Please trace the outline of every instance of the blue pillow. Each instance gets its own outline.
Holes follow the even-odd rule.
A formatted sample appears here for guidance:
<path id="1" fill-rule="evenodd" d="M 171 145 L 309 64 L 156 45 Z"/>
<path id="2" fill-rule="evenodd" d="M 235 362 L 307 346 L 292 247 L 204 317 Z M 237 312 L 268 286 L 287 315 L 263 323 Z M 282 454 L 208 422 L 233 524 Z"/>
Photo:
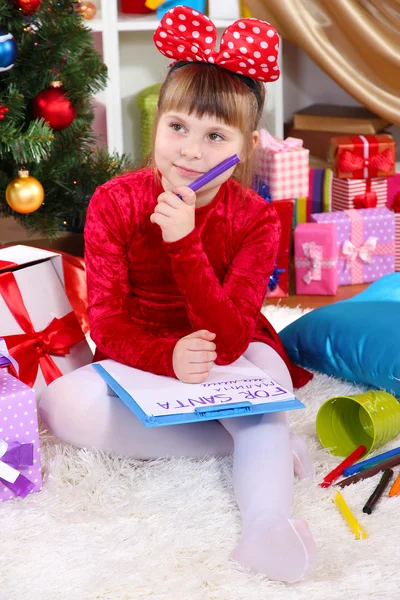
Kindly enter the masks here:
<path id="1" fill-rule="evenodd" d="M 364 291 L 350 299 L 318 308 L 296 320 L 279 333 L 291 359 L 302 366 L 330 375 L 385 390 L 400 397 L 400 272 L 385 276 L 373 283 Z"/>

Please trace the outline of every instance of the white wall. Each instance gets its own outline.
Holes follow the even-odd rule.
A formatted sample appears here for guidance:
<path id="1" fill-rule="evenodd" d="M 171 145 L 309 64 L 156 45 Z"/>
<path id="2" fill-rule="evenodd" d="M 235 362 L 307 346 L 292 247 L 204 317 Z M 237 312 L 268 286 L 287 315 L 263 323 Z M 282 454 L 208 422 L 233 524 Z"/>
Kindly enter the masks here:
<path id="1" fill-rule="evenodd" d="M 286 122 L 291 119 L 293 112 L 310 104 L 317 103 L 332 103 L 340 105 L 360 105 L 357 101 L 338 85 L 314 63 L 305 52 L 293 44 L 284 40 L 282 46 L 283 74 L 284 118 Z M 400 126 L 394 126 L 389 130 L 397 142 L 397 160 L 400 161 Z"/>

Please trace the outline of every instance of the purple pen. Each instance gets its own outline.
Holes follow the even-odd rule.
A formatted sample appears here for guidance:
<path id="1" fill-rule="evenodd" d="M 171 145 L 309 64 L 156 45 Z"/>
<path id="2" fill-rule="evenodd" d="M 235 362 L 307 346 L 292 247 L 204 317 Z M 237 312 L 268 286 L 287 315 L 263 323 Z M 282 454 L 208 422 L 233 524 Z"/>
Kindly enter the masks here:
<path id="1" fill-rule="evenodd" d="M 221 174 L 230 168 L 236 165 L 240 160 L 239 155 L 235 154 L 214 167 L 191 183 L 188 187 L 195 192 L 202 187 Z"/>
<path id="2" fill-rule="evenodd" d="M 211 169 L 206 173 L 202 175 L 194 181 L 188 186 L 191 190 L 195 192 L 202 187 L 221 174 L 230 168 L 236 165 L 240 160 L 239 156 L 236 154 L 228 158 L 223 161 Z M 182 197 L 178 194 L 177 195 L 182 201 Z"/>

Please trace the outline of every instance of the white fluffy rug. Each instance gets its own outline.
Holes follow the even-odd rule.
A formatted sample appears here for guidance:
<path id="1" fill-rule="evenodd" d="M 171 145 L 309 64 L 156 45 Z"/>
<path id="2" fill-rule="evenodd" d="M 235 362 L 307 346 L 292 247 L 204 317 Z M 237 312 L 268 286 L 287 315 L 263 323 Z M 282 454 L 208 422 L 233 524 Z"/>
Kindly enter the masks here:
<path id="1" fill-rule="evenodd" d="M 321 403 L 334 394 L 353 393 L 362 389 L 320 374 L 297 394 L 307 405 L 307 409 L 291 413 L 292 430 L 307 436 L 317 468 L 317 479 L 296 482 L 294 514 L 308 521 L 316 539 L 319 551 L 316 565 L 306 580 L 294 585 L 275 583 L 241 570 L 228 557 L 239 536 L 239 517 L 230 482 L 231 459 L 206 458 L 201 461 L 182 459 L 142 462 L 61 445 L 44 431 L 42 437 L 45 483 L 43 491 L 24 500 L 1 504 L 1 534 L 0 599 L 5 600 L 136 600 L 147 598 L 159 600 L 364 600 L 368 598 L 394 600 L 400 599 L 399 570 L 400 498 L 384 498 L 371 516 L 361 514 L 361 507 L 377 483 L 376 477 L 344 490 L 344 496 L 368 532 L 369 538 L 363 542 L 355 540 L 332 502 L 333 491 L 320 489 L 316 484 L 339 461 L 320 448 L 315 433 L 315 415 Z M 278 330 L 302 314 L 301 310 L 270 306 L 264 310 Z"/>

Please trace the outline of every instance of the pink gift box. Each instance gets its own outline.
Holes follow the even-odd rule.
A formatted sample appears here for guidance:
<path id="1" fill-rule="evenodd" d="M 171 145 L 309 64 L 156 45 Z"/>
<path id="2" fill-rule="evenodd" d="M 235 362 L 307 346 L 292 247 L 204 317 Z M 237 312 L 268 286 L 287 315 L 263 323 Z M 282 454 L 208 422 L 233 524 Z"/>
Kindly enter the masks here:
<path id="1" fill-rule="evenodd" d="M 296 293 L 310 295 L 335 295 L 338 287 L 337 268 L 337 254 L 336 225 L 332 223 L 301 223 L 296 226 L 294 234 L 295 268 Z"/>
<path id="2" fill-rule="evenodd" d="M 260 143 L 256 151 L 256 172 L 268 185 L 272 201 L 294 198 L 308 197 L 309 193 L 309 150 L 302 147 L 302 140 L 295 140 L 297 145 L 292 145 L 291 141 L 295 138 L 287 138 L 287 140 L 278 140 L 269 135 L 265 130 L 261 130 L 260 135 Z"/>
<path id="3" fill-rule="evenodd" d="M 384 207 L 387 205 L 388 191 L 388 178 L 358 179 L 342 179 L 332 176 L 332 211 L 339 211 L 360 207 L 354 204 L 355 197 L 365 197 L 368 193 L 372 192 L 376 194 L 377 200 L 376 207 Z M 368 208 L 367 203 L 361 208 Z"/>
<path id="4" fill-rule="evenodd" d="M 26 494 L 42 490 L 42 479 L 36 398 L 34 390 L 4 371 L 0 371 L 0 501 L 6 501 L 19 496 L 24 498 Z M 8 484 L 14 489 L 19 487 L 24 490 L 18 493 L 10 488 Z"/>
<path id="5" fill-rule="evenodd" d="M 379 208 L 357 209 L 334 212 L 313 214 L 311 218 L 315 222 L 321 224 L 332 223 L 336 224 L 338 259 L 337 267 L 338 277 L 338 285 L 345 285 L 372 282 L 387 274 L 394 272 L 395 234 L 394 213 L 384 206 Z"/>

